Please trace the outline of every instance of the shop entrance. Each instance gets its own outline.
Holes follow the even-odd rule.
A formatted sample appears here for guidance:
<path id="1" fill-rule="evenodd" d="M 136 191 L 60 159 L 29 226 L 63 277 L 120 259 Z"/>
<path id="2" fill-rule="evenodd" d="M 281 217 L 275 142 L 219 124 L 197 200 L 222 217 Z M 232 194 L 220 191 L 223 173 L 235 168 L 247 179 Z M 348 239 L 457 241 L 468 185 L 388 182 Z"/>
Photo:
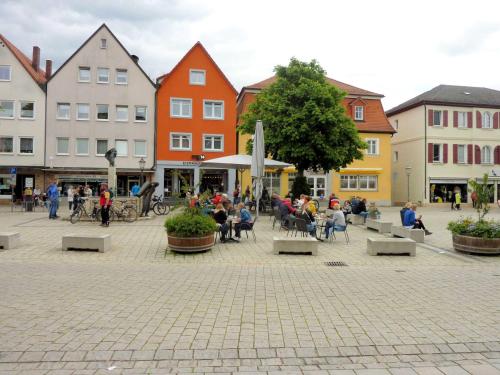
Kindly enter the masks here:
<path id="1" fill-rule="evenodd" d="M 201 179 L 200 192 L 204 192 L 208 190 L 212 193 L 219 192 L 226 192 L 227 180 L 227 170 L 203 170 Z"/>
<path id="2" fill-rule="evenodd" d="M 430 183 L 430 203 L 446 203 L 451 202 L 452 194 L 457 191 L 460 191 L 462 203 L 467 203 L 467 183 L 456 184 L 458 183 Z"/>
<path id="3" fill-rule="evenodd" d="M 186 189 L 193 191 L 194 189 L 194 169 L 164 169 L 164 196 L 176 196 L 185 197 Z"/>

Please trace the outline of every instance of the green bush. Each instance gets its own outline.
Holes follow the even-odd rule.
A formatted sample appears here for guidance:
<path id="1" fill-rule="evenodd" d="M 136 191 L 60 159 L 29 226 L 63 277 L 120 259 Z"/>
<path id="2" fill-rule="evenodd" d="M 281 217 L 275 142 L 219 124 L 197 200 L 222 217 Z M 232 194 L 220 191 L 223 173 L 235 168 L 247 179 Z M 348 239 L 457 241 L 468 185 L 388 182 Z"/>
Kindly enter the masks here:
<path id="1" fill-rule="evenodd" d="M 449 222 L 447 228 L 449 230 L 454 234 L 482 238 L 489 239 L 496 238 L 500 238 L 500 222 L 492 220 L 485 220 L 475 221 L 469 217 L 467 218 L 463 218 L 456 221 Z"/>
<path id="2" fill-rule="evenodd" d="M 183 212 L 167 219 L 165 222 L 165 226 L 167 233 L 179 237 L 202 237 L 214 233 L 216 230 L 216 222 L 212 217 L 202 214 L 200 210 L 195 208 L 185 208 Z"/>

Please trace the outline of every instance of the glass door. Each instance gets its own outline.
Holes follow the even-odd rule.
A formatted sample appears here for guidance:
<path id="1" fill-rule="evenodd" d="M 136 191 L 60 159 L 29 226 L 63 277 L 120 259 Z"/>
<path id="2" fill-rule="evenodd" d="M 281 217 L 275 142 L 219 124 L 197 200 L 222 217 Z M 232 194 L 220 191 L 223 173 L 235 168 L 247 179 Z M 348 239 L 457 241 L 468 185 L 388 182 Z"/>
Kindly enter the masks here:
<path id="1" fill-rule="evenodd" d="M 311 197 L 318 198 L 323 198 L 325 197 L 326 189 L 326 176 L 324 175 L 314 175 L 310 176 L 307 176 L 307 181 L 310 188 L 310 193 Z"/>

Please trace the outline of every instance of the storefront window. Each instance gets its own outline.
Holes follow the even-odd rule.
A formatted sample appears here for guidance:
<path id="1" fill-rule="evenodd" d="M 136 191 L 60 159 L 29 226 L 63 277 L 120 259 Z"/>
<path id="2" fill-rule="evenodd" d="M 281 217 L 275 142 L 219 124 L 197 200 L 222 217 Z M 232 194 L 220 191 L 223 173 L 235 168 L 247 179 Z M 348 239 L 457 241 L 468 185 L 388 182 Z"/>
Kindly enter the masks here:
<path id="1" fill-rule="evenodd" d="M 6 174 L 0 174 L 0 195 L 6 195 L 10 196 L 11 192 L 10 179 L 10 175 Z"/>
<path id="2" fill-rule="evenodd" d="M 430 203 L 444 203 L 451 202 L 453 192 L 460 191 L 461 195 L 461 199 L 462 203 L 467 203 L 467 183 L 432 183 L 430 186 Z"/>

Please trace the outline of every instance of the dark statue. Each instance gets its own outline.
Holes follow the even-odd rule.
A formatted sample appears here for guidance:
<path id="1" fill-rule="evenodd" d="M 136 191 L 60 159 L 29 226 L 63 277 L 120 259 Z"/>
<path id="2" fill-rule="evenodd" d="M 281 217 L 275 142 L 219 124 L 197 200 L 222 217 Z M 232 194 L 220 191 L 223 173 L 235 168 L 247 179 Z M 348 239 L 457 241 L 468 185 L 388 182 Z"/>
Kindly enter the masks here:
<path id="1" fill-rule="evenodd" d="M 159 184 L 158 182 L 145 182 L 138 193 L 137 196 L 142 198 L 142 207 L 141 216 L 148 216 L 148 213 L 150 209 L 150 205 L 152 196 L 156 188 Z"/>
<path id="2" fill-rule="evenodd" d="M 115 159 L 117 155 L 117 150 L 114 148 L 112 148 L 105 153 L 105 158 L 108 160 L 110 168 L 115 166 Z"/>

